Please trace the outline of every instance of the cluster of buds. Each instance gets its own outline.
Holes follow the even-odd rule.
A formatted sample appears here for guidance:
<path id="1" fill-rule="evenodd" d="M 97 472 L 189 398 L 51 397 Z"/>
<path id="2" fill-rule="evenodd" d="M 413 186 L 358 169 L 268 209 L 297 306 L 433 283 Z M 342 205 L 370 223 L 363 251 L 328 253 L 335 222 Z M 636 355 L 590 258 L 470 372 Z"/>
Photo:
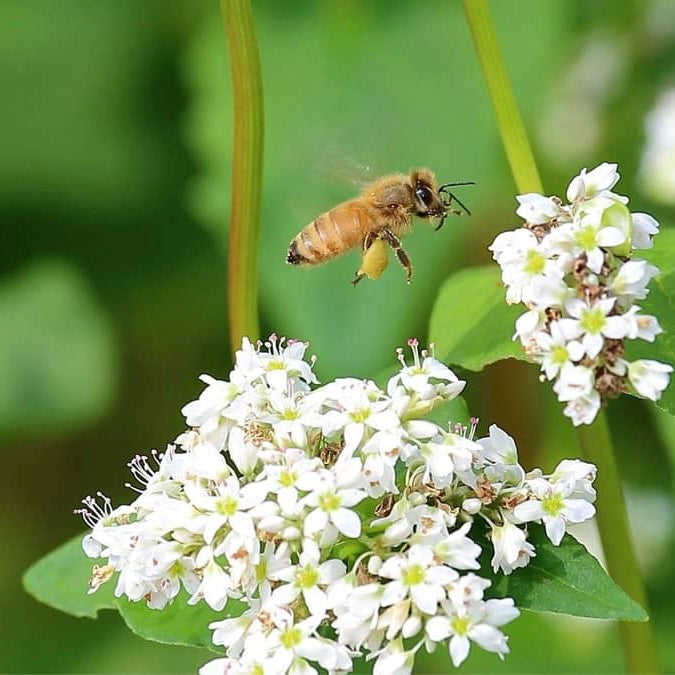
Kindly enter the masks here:
<path id="1" fill-rule="evenodd" d="M 465 660 L 472 644 L 503 657 L 509 649 L 501 628 L 520 614 L 511 598 L 489 598 L 484 595 L 491 582 L 480 574 L 479 554 L 489 546 L 493 572 L 507 574 L 526 565 L 537 552 L 527 537 L 526 523 L 542 523 L 550 540 L 558 546 L 568 525 L 593 517 L 595 466 L 576 460 L 562 461 L 550 476 L 538 470 L 527 473 L 519 464 L 514 440 L 494 424 L 485 438 L 476 438 L 477 420 L 440 426 L 426 418 L 435 407 L 458 396 L 466 383 L 411 339 L 412 364 L 399 352 L 401 367 L 383 390 L 371 381 L 343 377 L 319 387 L 303 343 L 272 338 L 255 346 L 245 339 L 227 382 L 202 375 L 206 387 L 198 399 L 182 408 L 189 428 L 162 454 L 133 458 L 130 466 L 137 484 L 134 502 L 116 508 L 104 497 L 85 499 L 81 512 L 91 529 L 82 542 L 87 556 L 108 559 L 93 570 L 90 593 L 117 575 L 115 593 L 160 611 L 172 602 L 205 603 L 224 617 L 210 624 L 214 644 L 224 647 L 225 655 L 202 666 L 200 673 L 316 673 L 316 664 L 330 673 L 350 672 L 355 655 L 374 660 L 374 673 L 411 673 L 416 652 L 444 644 L 455 667 Z M 229 600 L 244 602 L 244 612 L 233 617 Z"/>
<path id="2" fill-rule="evenodd" d="M 525 304 L 527 311 L 517 319 L 514 339 L 519 338 L 527 354 L 541 365 L 542 379 L 555 380 L 553 387 L 559 400 L 566 403 L 565 413 L 576 425 L 592 423 L 604 400 L 631 390 L 642 397 L 657 400 L 669 382 L 672 366 L 652 360 L 637 360 L 630 363 L 625 358 L 625 340 L 638 338 L 652 342 L 661 331 L 656 317 L 642 313 L 636 302 L 647 297 L 649 281 L 660 271 L 656 267 L 632 256 L 635 250 L 651 248 L 653 236 L 658 233 L 658 224 L 648 213 L 630 213 L 627 207 L 628 199 L 611 191 L 619 179 L 616 164 L 604 163 L 589 172 L 584 170 L 572 180 L 567 190 L 567 204 L 559 198 L 532 193 L 518 196 L 517 214 L 526 221 L 523 227 L 499 234 L 489 248 L 501 269 L 508 304 Z"/>

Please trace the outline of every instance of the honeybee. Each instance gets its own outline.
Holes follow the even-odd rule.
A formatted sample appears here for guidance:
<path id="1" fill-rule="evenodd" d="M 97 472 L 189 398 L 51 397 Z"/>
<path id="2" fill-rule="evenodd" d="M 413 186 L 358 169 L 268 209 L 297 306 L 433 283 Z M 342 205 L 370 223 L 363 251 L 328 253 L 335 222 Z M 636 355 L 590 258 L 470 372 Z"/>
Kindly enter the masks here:
<path id="1" fill-rule="evenodd" d="M 358 197 L 341 203 L 320 215 L 297 234 L 290 244 L 286 259 L 287 263 L 294 265 L 314 265 L 322 263 L 356 246 L 362 246 L 363 263 L 352 282 L 355 286 L 364 277 L 377 278 L 387 265 L 386 247 L 379 244 L 371 254 L 367 253 L 376 241 L 382 241 L 392 248 L 399 262 L 405 270 L 407 284 L 412 281 L 412 264 L 409 256 L 402 246 L 399 239 L 411 229 L 413 216 L 428 220 L 437 220 L 435 231 L 441 228 L 448 214 L 470 213 L 469 209 L 448 189 L 456 186 L 474 184 L 473 181 L 445 183 L 439 186 L 433 172 L 424 168 L 410 170 L 409 175 L 395 174 L 384 176 L 368 184 Z M 454 201 L 462 210 L 451 208 Z"/>

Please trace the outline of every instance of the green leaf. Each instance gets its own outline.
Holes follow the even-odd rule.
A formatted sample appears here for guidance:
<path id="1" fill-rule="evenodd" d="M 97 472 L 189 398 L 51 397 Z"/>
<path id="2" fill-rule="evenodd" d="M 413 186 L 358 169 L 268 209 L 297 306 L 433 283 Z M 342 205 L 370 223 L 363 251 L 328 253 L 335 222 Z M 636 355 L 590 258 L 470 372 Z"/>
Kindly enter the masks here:
<path id="1" fill-rule="evenodd" d="M 543 526 L 530 524 L 528 540 L 535 546 L 536 554 L 526 567 L 515 570 L 510 575 L 494 574 L 488 569 L 490 552 L 486 552 L 482 559 L 482 574 L 493 578 L 493 584 L 487 593 L 492 597 L 512 597 L 519 608 L 545 612 L 566 614 L 583 617 L 627 621 L 647 621 L 648 617 L 645 611 L 622 590 L 609 576 L 594 557 L 570 535 L 565 535 L 560 545 L 556 547 L 547 539 Z"/>
<path id="2" fill-rule="evenodd" d="M 183 589 L 172 603 L 161 610 L 149 609 L 144 602 L 130 602 L 124 598 L 116 599 L 117 608 L 131 630 L 142 638 L 165 644 L 200 647 L 219 653 L 224 651 L 212 644 L 212 632 L 208 627 L 211 622 L 241 614 L 244 607 L 242 603 L 232 600 L 228 602 L 226 608 L 220 612 L 216 612 L 202 601 L 195 605 L 187 605 L 188 595 Z"/>
<path id="3" fill-rule="evenodd" d="M 193 605 L 187 605 L 188 596 L 183 589 L 173 602 L 161 611 L 149 609 L 144 602 L 131 603 L 125 598 L 116 598 L 113 594 L 115 580 L 103 584 L 94 594 L 87 594 L 89 578 L 95 561 L 85 556 L 81 544 L 83 535 L 78 535 L 46 556 L 29 568 L 23 578 L 23 585 L 27 592 L 42 603 L 74 616 L 96 618 L 101 609 L 117 609 L 132 632 L 146 639 L 166 644 L 207 648 L 218 653 L 220 649 L 212 644 L 209 623 L 240 614 L 244 605 L 231 599 L 223 611 L 217 612 L 211 609 L 203 602 Z"/>
<path id="4" fill-rule="evenodd" d="M 527 360 L 520 344 L 511 340 L 515 327 L 515 321 L 523 311 L 522 307 L 506 305 L 504 288 L 500 279 L 500 272 L 497 264 L 465 269 L 453 275 L 443 283 L 432 310 L 429 332 L 430 341 L 435 344 L 438 359 L 475 371 L 481 370 L 487 365 L 506 358 Z"/>
<path id="5" fill-rule="evenodd" d="M 640 358 L 657 360 L 675 366 L 675 230 L 670 229 L 661 232 L 655 239 L 653 248 L 645 251 L 638 251 L 635 258 L 643 258 L 660 268 L 661 273 L 651 281 L 649 297 L 638 302 L 643 313 L 656 316 L 664 332 L 656 338 L 654 343 L 638 340 L 627 341 L 626 358 L 630 361 Z M 666 389 L 657 403 L 658 407 L 675 415 L 675 386 L 671 385 Z"/>
<path id="6" fill-rule="evenodd" d="M 97 417 L 106 409 L 114 394 L 115 382 L 114 344 L 109 320 L 87 283 L 75 268 L 59 260 L 46 260 L 28 267 L 0 286 L 0 435 L 39 435 L 85 423 Z"/>
<path id="7" fill-rule="evenodd" d="M 42 603 L 77 617 L 95 618 L 102 609 L 116 609 L 116 600 L 113 595 L 113 583 L 104 584 L 96 593 L 87 594 L 88 582 L 94 562 L 83 553 L 82 546 L 83 535 L 78 535 L 33 564 L 23 576 L 23 585 L 27 592 Z"/>

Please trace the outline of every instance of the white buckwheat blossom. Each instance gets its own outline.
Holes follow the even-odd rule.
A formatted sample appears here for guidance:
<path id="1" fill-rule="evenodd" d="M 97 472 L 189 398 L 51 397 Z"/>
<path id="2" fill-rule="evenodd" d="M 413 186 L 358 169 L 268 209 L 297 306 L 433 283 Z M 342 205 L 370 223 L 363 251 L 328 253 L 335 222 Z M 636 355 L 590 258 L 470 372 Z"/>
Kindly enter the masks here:
<path id="1" fill-rule="evenodd" d="M 485 438 L 475 438 L 478 419 L 441 426 L 424 418 L 436 407 L 458 396 L 466 383 L 411 339 L 412 365 L 398 352 L 401 368 L 383 390 L 372 381 L 342 378 L 318 387 L 304 344 L 271 337 L 265 344 L 244 342 L 227 381 L 201 376 L 206 387 L 198 399 L 182 408 L 189 427 L 161 456 L 135 457 L 129 465 L 137 483 L 134 502 L 114 508 L 106 497 L 86 498 L 80 512 L 92 531 L 82 541 L 86 555 L 106 561 L 93 567 L 90 593 L 116 575 L 115 593 L 159 611 L 171 603 L 205 604 L 223 616 L 210 624 L 213 643 L 224 648 L 224 655 L 202 666 L 201 675 L 220 673 L 271 675 L 350 672 L 355 655 L 373 661 L 373 673 L 411 673 L 417 652 L 443 643 L 456 667 L 466 659 L 472 644 L 503 657 L 510 651 L 502 627 L 520 614 L 512 598 L 483 598 L 491 582 L 480 575 L 483 547 L 490 547 L 493 570 L 510 575 L 537 554 L 527 535 L 542 522 L 553 544 L 559 545 L 567 525 L 593 517 L 595 467 L 573 460 L 562 462 L 550 476 L 536 470 L 528 474 L 519 464 L 515 440 L 493 424 Z M 654 387 L 655 366 L 647 362 L 633 376 L 642 392 Z M 551 365 L 553 376 L 574 364 Z"/>
<path id="2" fill-rule="evenodd" d="M 658 232 L 658 223 L 648 214 L 630 212 L 627 207 L 628 198 L 612 191 L 619 180 L 616 164 L 604 163 L 590 171 L 584 170 L 569 183 L 566 195 L 569 204 L 557 197 L 545 197 L 534 193 L 518 196 L 517 214 L 526 221 L 523 227 L 500 233 L 489 248 L 500 267 L 508 304 L 524 304 L 527 309 L 516 322 L 514 339 L 519 338 L 525 351 L 541 367 L 542 379 L 554 380 L 553 388 L 575 426 L 592 423 L 605 400 L 628 391 L 656 401 L 668 385 L 673 366 L 650 360 L 637 360 L 631 363 L 625 359 L 626 340 L 640 339 L 652 342 L 662 330 L 656 317 L 643 313 L 636 302 L 647 298 L 649 281 L 660 272 L 657 267 L 633 257 L 634 250 L 652 248 L 652 239 Z"/>

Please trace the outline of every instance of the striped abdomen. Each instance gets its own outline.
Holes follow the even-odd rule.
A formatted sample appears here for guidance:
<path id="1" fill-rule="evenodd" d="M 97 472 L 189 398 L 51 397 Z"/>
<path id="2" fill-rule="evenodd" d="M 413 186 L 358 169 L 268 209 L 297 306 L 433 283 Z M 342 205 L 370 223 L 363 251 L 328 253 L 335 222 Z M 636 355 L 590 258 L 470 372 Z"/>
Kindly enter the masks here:
<path id="1" fill-rule="evenodd" d="M 353 247 L 361 244 L 369 231 L 377 229 L 380 225 L 376 210 L 360 200 L 351 200 L 338 205 L 329 211 L 322 214 L 304 228 L 291 242 L 287 256 L 287 263 L 298 265 L 311 265 L 321 263 Z"/>

